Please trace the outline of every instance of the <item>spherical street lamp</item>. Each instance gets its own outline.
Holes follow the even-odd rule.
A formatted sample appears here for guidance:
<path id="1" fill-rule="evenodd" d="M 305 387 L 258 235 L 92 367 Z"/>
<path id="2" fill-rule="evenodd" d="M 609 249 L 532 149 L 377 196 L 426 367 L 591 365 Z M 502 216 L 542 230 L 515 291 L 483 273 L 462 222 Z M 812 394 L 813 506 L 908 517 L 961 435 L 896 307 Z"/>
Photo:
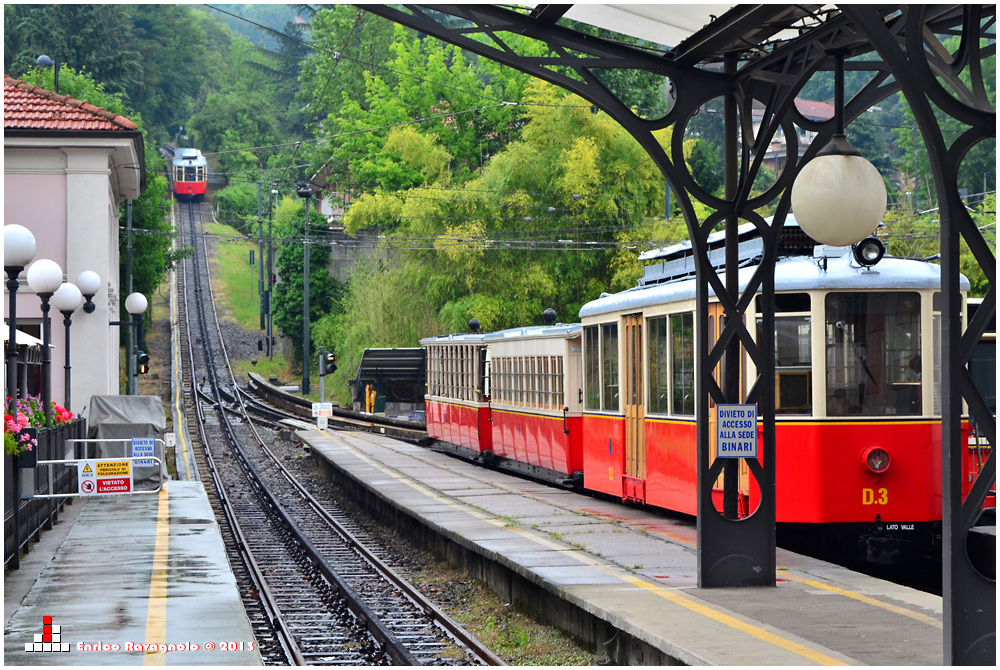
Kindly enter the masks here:
<path id="1" fill-rule="evenodd" d="M 35 239 L 31 231 L 21 225 L 13 224 L 4 225 L 4 268 L 15 267 L 19 268 L 19 272 L 33 260 L 36 249 Z"/>
<path id="2" fill-rule="evenodd" d="M 89 314 L 94 312 L 96 307 L 92 300 L 93 296 L 100 290 L 102 283 L 100 276 L 95 272 L 87 270 L 79 274 L 76 281 L 76 285 L 85 299 L 83 307 L 85 312 Z"/>
<path id="3" fill-rule="evenodd" d="M 129 295 L 125 301 L 126 309 L 132 316 L 131 328 L 135 329 L 130 332 L 127 359 L 129 395 L 137 395 L 136 362 L 138 330 L 140 316 L 145 312 L 148 306 L 148 301 L 143 294 L 137 292 Z"/>
<path id="4" fill-rule="evenodd" d="M 6 353 L 6 364 L 8 395 L 8 413 L 16 417 L 17 377 L 17 353 L 16 334 L 17 330 L 16 295 L 19 285 L 18 275 L 33 259 L 36 248 L 35 238 L 27 228 L 16 224 L 4 225 L 4 270 L 7 276 L 6 286 L 9 294 L 9 319 L 8 342 Z"/>
<path id="5" fill-rule="evenodd" d="M 62 313 L 65 330 L 65 362 L 64 366 L 65 380 L 65 393 L 64 406 L 72 412 L 71 399 L 71 364 L 70 331 L 72 322 L 71 318 L 74 311 L 84 304 L 84 299 L 81 292 L 77 286 L 71 283 L 63 283 L 53 294 L 51 300 L 52 305 Z"/>
<path id="6" fill-rule="evenodd" d="M 43 344 L 42 355 L 42 382 L 41 395 L 46 427 L 51 427 L 51 364 L 50 351 L 51 331 L 49 315 L 50 306 L 49 301 L 62 282 L 63 273 L 58 263 L 49 259 L 39 259 L 30 266 L 27 273 L 28 284 L 41 300 Z"/>
<path id="7" fill-rule="evenodd" d="M 148 301 L 144 295 L 136 292 L 127 296 L 125 303 L 126 310 L 135 318 L 144 313 L 148 306 Z"/>

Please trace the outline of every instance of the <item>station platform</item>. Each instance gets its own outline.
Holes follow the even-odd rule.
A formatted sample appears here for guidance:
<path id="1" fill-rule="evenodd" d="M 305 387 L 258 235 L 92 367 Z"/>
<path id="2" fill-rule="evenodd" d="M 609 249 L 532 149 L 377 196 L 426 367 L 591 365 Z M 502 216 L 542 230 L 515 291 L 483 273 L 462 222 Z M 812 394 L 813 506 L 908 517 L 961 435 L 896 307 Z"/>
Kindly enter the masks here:
<path id="1" fill-rule="evenodd" d="M 230 665 L 249 666 L 262 664 L 229 564 L 219 530 L 202 483 L 194 481 L 169 481 L 158 494 L 77 498 L 60 516 L 60 520 L 22 561 L 21 568 L 4 576 L 4 666 L 52 665 L 121 666 L 150 665 Z"/>
<path id="2" fill-rule="evenodd" d="M 375 434 L 313 429 L 296 432 L 336 481 L 376 514 L 395 519 L 395 527 L 450 558 L 509 600 L 519 604 L 595 646 L 604 645 L 614 664 L 771 665 L 941 665 L 943 661 L 942 598 L 779 549 L 777 587 L 698 589 L 694 524 L 491 471 L 442 453 Z"/>

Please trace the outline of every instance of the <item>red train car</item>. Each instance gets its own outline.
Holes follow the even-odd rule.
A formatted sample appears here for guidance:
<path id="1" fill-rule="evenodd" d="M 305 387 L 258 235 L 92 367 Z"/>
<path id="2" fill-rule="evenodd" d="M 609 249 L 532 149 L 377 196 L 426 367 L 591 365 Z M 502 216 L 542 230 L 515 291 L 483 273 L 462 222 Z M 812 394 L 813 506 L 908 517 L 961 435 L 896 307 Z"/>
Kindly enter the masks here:
<path id="1" fill-rule="evenodd" d="M 873 268 L 860 263 L 851 248 L 811 247 L 790 218 L 783 249 L 814 254 L 781 258 L 775 269 L 776 514 L 780 533 L 805 537 L 812 530 L 860 560 L 893 564 L 934 552 L 941 521 L 940 267 L 926 262 L 885 257 Z M 690 515 L 696 514 L 696 409 L 695 376 L 696 346 L 695 289 L 689 243 L 642 254 L 645 272 L 637 287 L 587 303 L 580 311 L 581 325 L 513 329 L 492 334 L 424 339 L 428 363 L 427 427 L 430 437 L 459 445 L 500 466 L 562 483 L 581 482 L 583 489 Z M 759 488 L 744 462 L 740 461 L 738 513 L 751 515 L 759 502 Z M 708 317 L 710 343 L 719 338 L 724 315 L 720 305 L 711 298 Z M 744 394 L 757 375 L 752 359 L 741 353 L 740 385 Z M 430 382 L 434 364 L 453 380 L 449 392 Z M 762 320 L 758 297 L 756 314 L 747 314 L 749 332 L 757 337 Z M 710 404 L 710 459 L 714 461 L 715 409 Z M 747 259 L 759 253 L 741 229 Z M 744 285 L 755 268 L 749 263 L 739 273 Z M 721 512 L 721 476 L 714 497 Z M 972 474 L 975 459 L 963 461 Z M 721 235 L 708 240 L 721 248 Z"/>
<path id="2" fill-rule="evenodd" d="M 859 264 L 850 249 L 821 248 L 818 256 L 780 259 L 775 270 L 776 511 L 780 529 L 820 528 L 872 562 L 893 563 L 932 547 L 941 523 L 940 360 L 940 268 L 930 263 L 886 257 L 874 270 Z M 590 302 L 581 309 L 584 350 L 584 487 L 687 514 L 696 514 L 695 378 L 695 282 L 683 268 L 675 276 L 669 267 L 685 267 L 687 244 L 644 254 L 648 270 L 637 288 Z M 752 514 L 760 496 L 755 482 L 742 460 L 738 500 L 741 515 Z M 718 339 L 724 314 L 714 298 L 708 307 L 709 342 Z M 742 393 L 758 375 L 752 360 L 743 352 L 740 363 Z M 711 457 L 714 461 L 715 409 L 710 404 Z M 747 316 L 751 334 L 761 326 L 760 304 L 756 317 Z M 744 285 L 755 267 L 740 270 Z M 721 508 L 721 481 L 717 483 L 717 507 Z"/>
<path id="3" fill-rule="evenodd" d="M 200 199 L 206 194 L 208 181 L 208 167 L 207 160 L 198 149 L 190 148 L 182 148 L 176 150 L 172 163 L 172 171 L 171 176 L 174 196 L 181 199 Z"/>
<path id="4" fill-rule="evenodd" d="M 582 399 L 579 394 L 582 382 L 580 326 L 559 324 L 511 329 L 485 335 L 489 376 L 489 420 L 492 434 L 491 451 L 496 458 L 505 460 L 508 469 L 515 469 L 530 475 L 574 486 L 582 477 Z"/>
<path id="5" fill-rule="evenodd" d="M 427 393 L 425 397 L 426 427 L 429 436 L 446 442 L 473 456 L 490 451 L 492 444 L 492 434 L 489 424 L 489 401 L 487 389 L 486 352 L 483 334 L 471 333 L 428 338 L 420 341 L 426 352 Z"/>

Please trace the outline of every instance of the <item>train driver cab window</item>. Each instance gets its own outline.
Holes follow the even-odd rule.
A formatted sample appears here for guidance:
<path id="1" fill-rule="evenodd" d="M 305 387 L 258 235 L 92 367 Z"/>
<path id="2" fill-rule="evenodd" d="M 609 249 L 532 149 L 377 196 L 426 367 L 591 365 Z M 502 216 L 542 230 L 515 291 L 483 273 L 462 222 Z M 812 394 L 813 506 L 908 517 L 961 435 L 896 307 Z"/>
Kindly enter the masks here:
<path id="1" fill-rule="evenodd" d="M 807 293 L 775 294 L 775 414 L 810 415 L 813 409 L 812 394 L 812 371 L 810 297 Z M 762 341 L 762 318 L 757 316 L 757 342 Z M 757 313 L 761 312 L 761 299 L 757 298 Z"/>
<path id="2" fill-rule="evenodd" d="M 584 330 L 585 410 L 605 410 L 616 411 L 619 407 L 618 364 L 618 324 L 605 324 L 598 326 L 586 326 Z"/>
<path id="3" fill-rule="evenodd" d="M 827 416 L 868 415 L 916 415 L 921 413 L 921 398 L 922 364 L 920 354 L 920 296 L 915 292 L 885 292 L 881 293 L 829 293 L 826 298 L 825 330 L 827 379 Z"/>

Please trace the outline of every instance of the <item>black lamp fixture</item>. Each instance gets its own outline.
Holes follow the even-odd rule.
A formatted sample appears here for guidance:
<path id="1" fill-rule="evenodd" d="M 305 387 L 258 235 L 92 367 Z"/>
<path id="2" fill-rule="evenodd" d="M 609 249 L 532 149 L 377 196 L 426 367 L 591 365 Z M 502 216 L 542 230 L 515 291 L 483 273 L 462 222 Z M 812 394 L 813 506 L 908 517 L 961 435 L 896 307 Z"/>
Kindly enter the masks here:
<path id="1" fill-rule="evenodd" d="M 43 54 L 36 59 L 36 65 L 43 67 L 54 67 L 54 92 L 59 93 L 59 60 L 54 60 Z"/>
<path id="2" fill-rule="evenodd" d="M 884 245 L 877 237 L 871 236 L 854 245 L 852 250 L 855 260 L 861 265 L 870 268 L 879 262 L 883 257 L 885 253 L 885 249 Z"/>
<path id="3" fill-rule="evenodd" d="M 100 276 L 96 272 L 85 270 L 78 275 L 76 284 L 85 300 L 83 307 L 84 312 L 89 314 L 95 312 L 96 306 L 92 299 L 100 289 L 102 284 Z"/>

